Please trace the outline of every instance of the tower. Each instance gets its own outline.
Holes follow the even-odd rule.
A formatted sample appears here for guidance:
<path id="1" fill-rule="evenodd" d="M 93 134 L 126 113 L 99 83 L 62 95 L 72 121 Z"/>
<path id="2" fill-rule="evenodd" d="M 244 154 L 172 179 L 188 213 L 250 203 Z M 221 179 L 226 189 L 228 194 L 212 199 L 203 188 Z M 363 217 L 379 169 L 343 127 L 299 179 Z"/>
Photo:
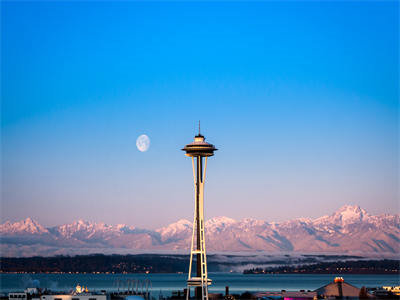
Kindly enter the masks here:
<path id="1" fill-rule="evenodd" d="M 188 300 L 191 287 L 195 287 L 195 292 L 197 300 L 208 300 L 208 287 L 211 283 L 211 279 L 208 278 L 207 273 L 206 248 L 205 243 L 204 218 L 204 185 L 207 163 L 207 158 L 214 155 L 214 151 L 218 150 L 213 145 L 206 142 L 204 137 L 200 132 L 200 122 L 199 125 L 199 133 L 195 137 L 193 142 L 185 146 L 182 150 L 187 153 L 184 155 L 191 157 L 193 170 L 195 193 L 195 206 L 190 256 L 189 272 L 188 274 L 186 300 Z M 196 254 L 196 276 L 192 277 L 193 258 Z M 203 165 L 203 158 L 204 160 L 204 168 Z"/>

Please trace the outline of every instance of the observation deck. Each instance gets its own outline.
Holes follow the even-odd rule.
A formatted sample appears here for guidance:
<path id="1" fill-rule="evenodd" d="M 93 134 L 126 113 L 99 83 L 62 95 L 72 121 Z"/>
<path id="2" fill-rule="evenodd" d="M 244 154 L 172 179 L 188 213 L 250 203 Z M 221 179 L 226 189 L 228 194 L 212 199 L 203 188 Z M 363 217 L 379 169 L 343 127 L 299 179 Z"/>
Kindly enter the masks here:
<path id="1" fill-rule="evenodd" d="M 205 141 L 205 137 L 199 133 L 199 134 L 195 136 L 194 141 L 191 143 L 186 145 L 186 146 L 181 150 L 186 151 L 186 156 L 193 157 L 207 157 L 212 156 L 214 155 L 214 151 L 215 151 L 219 150 L 215 148 L 215 146 Z"/>

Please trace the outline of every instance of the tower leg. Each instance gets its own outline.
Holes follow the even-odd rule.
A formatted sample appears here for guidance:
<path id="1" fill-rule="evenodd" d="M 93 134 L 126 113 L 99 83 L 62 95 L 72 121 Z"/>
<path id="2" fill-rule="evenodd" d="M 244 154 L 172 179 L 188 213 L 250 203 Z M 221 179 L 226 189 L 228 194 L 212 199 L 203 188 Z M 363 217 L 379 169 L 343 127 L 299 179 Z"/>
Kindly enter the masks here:
<path id="1" fill-rule="evenodd" d="M 196 210 L 197 214 L 196 218 L 197 218 L 196 226 L 197 246 L 197 250 L 201 252 L 201 228 L 200 224 L 201 220 L 201 215 L 200 198 L 202 179 L 202 157 L 198 155 L 197 160 L 197 178 L 196 183 L 197 181 L 196 188 L 196 204 L 197 208 Z M 196 275 L 201 278 L 202 274 L 201 265 L 202 260 L 201 253 L 197 253 L 197 260 L 196 264 L 197 270 Z M 196 298 L 197 300 L 201 300 L 202 298 L 202 287 L 197 287 L 196 290 Z"/>

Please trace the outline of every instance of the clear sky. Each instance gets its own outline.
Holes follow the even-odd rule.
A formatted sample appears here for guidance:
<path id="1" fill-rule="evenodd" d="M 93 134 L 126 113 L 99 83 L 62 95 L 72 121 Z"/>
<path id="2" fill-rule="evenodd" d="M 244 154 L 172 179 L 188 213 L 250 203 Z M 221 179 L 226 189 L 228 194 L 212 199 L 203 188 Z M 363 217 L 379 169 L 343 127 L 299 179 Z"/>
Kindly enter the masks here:
<path id="1" fill-rule="evenodd" d="M 194 200 L 191 162 L 180 149 L 193 139 L 199 118 L 202 123 L 202 134 L 220 150 L 209 160 L 205 190 L 206 218 L 223 215 L 238 219 L 247 217 L 274 221 L 286 220 L 296 217 L 315 217 L 331 213 L 344 204 L 357 204 L 374 214 L 398 212 L 399 68 L 399 1 L 333 2 L 306 1 L 270 2 L 189 2 L 105 1 L 71 2 L 51 1 L 39 2 L 1 1 L 1 103 L 2 181 L 1 219 L 14 221 L 31 216 L 48 227 L 81 219 L 112 224 L 124 223 L 140 227 L 156 228 L 182 218 L 191 220 Z M 142 154 L 135 147 L 136 137 L 146 133 L 151 139 L 150 149 Z"/>

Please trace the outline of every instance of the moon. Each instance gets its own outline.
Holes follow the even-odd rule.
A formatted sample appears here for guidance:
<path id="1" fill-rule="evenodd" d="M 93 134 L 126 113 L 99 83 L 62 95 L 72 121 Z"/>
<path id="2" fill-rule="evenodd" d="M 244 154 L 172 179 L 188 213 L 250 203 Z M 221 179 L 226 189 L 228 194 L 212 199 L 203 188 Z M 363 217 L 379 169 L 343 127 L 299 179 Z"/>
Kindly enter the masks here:
<path id="1" fill-rule="evenodd" d="M 149 149 L 150 145 L 150 139 L 147 135 L 143 134 L 138 137 L 136 141 L 136 145 L 139 151 L 144 152 L 145 152 Z"/>

